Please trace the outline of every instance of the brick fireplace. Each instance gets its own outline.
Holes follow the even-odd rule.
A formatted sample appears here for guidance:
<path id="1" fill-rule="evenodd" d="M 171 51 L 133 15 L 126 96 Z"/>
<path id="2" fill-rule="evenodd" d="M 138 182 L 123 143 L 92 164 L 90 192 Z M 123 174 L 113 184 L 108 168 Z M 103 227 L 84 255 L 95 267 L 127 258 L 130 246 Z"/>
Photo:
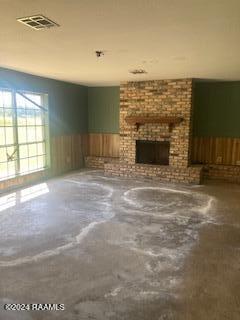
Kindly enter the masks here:
<path id="1" fill-rule="evenodd" d="M 192 79 L 181 79 L 179 80 L 158 80 L 139 82 L 128 82 L 121 84 L 120 91 L 120 158 L 118 163 L 105 163 L 104 168 L 106 174 L 131 177 L 138 176 L 150 177 L 157 180 L 192 183 L 200 183 L 201 171 L 201 167 L 190 167 L 190 161 L 191 139 L 192 117 L 192 103 L 193 83 Z M 143 146 L 144 141 L 152 143 L 152 150 L 148 143 L 150 162 L 145 161 L 146 155 L 139 155 L 139 140 Z M 168 161 L 164 160 L 164 163 L 159 163 L 165 156 L 168 148 Z M 139 162 L 139 157 L 145 159 Z M 158 147 L 162 144 L 162 151 Z"/>

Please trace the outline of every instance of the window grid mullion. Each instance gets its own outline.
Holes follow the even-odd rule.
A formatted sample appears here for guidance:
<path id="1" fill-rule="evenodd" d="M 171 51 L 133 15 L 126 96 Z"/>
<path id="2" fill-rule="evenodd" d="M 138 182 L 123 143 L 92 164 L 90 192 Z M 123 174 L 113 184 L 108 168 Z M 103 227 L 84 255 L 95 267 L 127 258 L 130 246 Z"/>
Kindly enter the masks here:
<path id="1" fill-rule="evenodd" d="M 4 141 L 6 147 L 6 134 L 5 119 L 5 109 L 3 109 L 3 113 L 4 119 L 3 123 L 4 127 Z M 8 175 L 8 160 L 6 163 L 7 177 Z M 6 157 L 7 155 L 7 148 L 5 147 Z M 4 103 L 3 106 L 4 108 Z"/>
<path id="2" fill-rule="evenodd" d="M 16 154 L 15 167 L 16 175 L 19 175 L 20 171 L 20 159 L 19 146 L 18 129 L 18 123 L 17 110 L 16 95 L 16 91 L 12 91 L 12 96 L 13 110 L 14 120 L 13 118 L 14 134 L 14 142 L 16 146 Z"/>

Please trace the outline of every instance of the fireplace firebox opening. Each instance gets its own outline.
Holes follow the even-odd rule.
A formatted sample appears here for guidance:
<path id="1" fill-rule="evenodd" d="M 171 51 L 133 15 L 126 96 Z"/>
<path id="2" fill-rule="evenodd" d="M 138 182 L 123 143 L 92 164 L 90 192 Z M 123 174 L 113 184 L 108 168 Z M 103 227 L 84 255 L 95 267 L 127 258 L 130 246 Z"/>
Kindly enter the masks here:
<path id="1" fill-rule="evenodd" d="M 136 163 L 150 164 L 163 165 L 169 165 L 169 158 L 170 142 L 168 141 L 156 141 L 140 140 L 136 140 Z"/>

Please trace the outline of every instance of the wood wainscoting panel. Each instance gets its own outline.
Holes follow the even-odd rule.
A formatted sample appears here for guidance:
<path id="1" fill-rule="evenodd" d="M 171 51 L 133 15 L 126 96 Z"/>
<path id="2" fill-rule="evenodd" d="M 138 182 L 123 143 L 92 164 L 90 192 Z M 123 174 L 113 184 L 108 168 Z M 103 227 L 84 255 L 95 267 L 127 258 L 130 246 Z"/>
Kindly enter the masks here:
<path id="1" fill-rule="evenodd" d="M 57 136 L 51 138 L 51 171 L 53 175 L 61 174 L 62 173 L 73 170 L 78 169 L 84 166 L 84 156 L 86 152 L 87 146 L 87 134 L 75 134 L 71 135 Z"/>
<path id="2" fill-rule="evenodd" d="M 88 136 L 88 150 L 87 155 L 89 156 L 110 157 L 119 157 L 119 134 L 115 134 L 95 133 L 89 133 Z"/>
<path id="3" fill-rule="evenodd" d="M 209 164 L 235 165 L 240 165 L 240 138 L 211 137 L 194 137 L 192 145 L 192 163 Z"/>

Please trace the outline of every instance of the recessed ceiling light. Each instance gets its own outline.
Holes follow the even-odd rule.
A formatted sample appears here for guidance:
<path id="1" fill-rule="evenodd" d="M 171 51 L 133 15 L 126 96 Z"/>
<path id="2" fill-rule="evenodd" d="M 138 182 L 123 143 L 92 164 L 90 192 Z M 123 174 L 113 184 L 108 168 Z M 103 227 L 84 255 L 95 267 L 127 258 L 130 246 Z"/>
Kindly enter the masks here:
<path id="1" fill-rule="evenodd" d="M 130 70 L 129 72 L 135 75 L 138 74 L 146 74 L 147 72 L 145 70 L 141 69 L 133 69 L 135 70 Z"/>
<path id="2" fill-rule="evenodd" d="M 33 29 L 37 30 L 49 28 L 53 27 L 57 27 L 59 26 L 57 23 L 42 15 L 35 15 L 33 16 L 29 16 L 21 18 L 18 18 L 17 21 Z"/>

